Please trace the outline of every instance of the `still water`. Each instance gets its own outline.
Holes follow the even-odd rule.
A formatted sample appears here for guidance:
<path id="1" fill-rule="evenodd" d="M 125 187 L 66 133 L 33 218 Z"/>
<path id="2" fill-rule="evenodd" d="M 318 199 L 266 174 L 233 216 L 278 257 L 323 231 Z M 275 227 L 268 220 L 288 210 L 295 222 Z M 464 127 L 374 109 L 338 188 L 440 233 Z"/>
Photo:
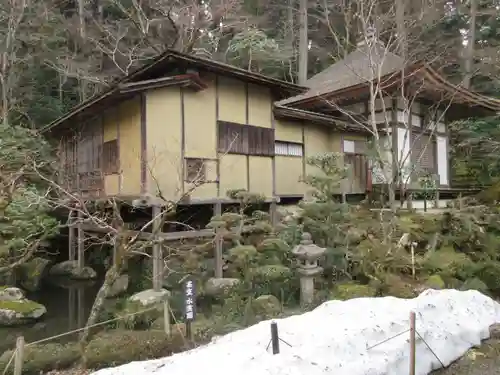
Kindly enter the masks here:
<path id="1" fill-rule="evenodd" d="M 39 340 L 83 327 L 85 323 L 99 288 L 102 283 L 98 281 L 93 283 L 75 283 L 63 286 L 54 284 L 44 285 L 41 291 L 35 293 L 27 294 L 27 298 L 42 304 L 46 307 L 47 311 L 46 315 L 39 321 L 33 324 L 13 327 L 0 327 L 0 356 L 5 350 L 14 349 L 17 336 L 23 335 L 27 343 Z M 68 342 L 77 338 L 77 334 L 72 334 L 49 342 Z"/>

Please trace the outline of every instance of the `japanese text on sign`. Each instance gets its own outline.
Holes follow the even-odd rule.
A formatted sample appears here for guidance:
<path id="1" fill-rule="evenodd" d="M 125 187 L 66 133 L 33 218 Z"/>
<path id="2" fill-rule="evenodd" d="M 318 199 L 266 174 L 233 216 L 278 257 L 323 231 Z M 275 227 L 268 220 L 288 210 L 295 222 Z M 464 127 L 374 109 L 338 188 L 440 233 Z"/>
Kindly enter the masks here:
<path id="1" fill-rule="evenodd" d="M 185 318 L 190 321 L 194 320 L 195 316 L 195 311 L 196 301 L 194 283 L 192 280 L 188 280 L 185 284 Z"/>

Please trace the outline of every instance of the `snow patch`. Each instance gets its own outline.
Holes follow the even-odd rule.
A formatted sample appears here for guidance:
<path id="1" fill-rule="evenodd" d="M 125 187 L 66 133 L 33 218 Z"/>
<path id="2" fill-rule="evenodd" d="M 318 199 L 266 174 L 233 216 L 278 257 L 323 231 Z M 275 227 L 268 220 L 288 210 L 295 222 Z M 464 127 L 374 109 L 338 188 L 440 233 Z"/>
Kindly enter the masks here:
<path id="1" fill-rule="evenodd" d="M 179 375 L 195 374 L 212 375 L 316 375 L 322 374 L 349 375 L 397 375 L 409 373 L 409 333 L 403 334 L 382 344 L 373 346 L 408 329 L 410 311 L 416 312 L 416 330 L 446 366 L 464 354 L 470 347 L 479 345 L 481 341 L 489 337 L 489 327 L 495 323 L 500 323 L 500 305 L 488 297 L 476 291 L 436 290 L 426 290 L 415 299 L 400 299 L 392 297 L 374 298 L 361 298 L 344 301 L 328 301 L 310 312 L 299 315 L 277 320 L 280 337 L 292 346 L 280 343 L 280 354 L 272 355 L 270 346 L 266 351 L 270 340 L 270 321 L 262 322 L 251 327 L 218 338 L 208 345 L 161 359 L 131 363 L 117 367 L 97 371 L 93 375 L 134 375 L 138 374 Z M 423 375 L 441 367 L 440 363 L 417 334 L 416 359 L 417 364 L 416 375 Z"/>

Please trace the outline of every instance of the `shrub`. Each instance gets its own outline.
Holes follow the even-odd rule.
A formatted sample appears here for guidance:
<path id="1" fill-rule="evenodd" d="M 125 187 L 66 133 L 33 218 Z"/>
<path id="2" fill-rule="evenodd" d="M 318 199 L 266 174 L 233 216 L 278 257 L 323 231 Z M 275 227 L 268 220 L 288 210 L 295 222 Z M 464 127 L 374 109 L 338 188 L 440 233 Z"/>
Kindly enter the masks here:
<path id="1" fill-rule="evenodd" d="M 355 298 L 366 297 L 373 297 L 377 294 L 377 289 L 369 285 L 362 285 L 355 282 L 349 282 L 336 285 L 330 294 L 330 299 L 346 300 Z"/>
<path id="2" fill-rule="evenodd" d="M 96 335 L 89 343 L 86 352 L 87 367 L 94 369 L 116 366 L 133 361 L 145 360 L 169 355 L 186 349 L 186 341 L 178 331 L 173 331 L 170 339 L 161 331 L 135 331 L 113 330 Z M 81 360 L 78 343 L 61 344 L 53 343 L 41 345 L 36 345 L 26 348 L 23 367 L 23 375 L 37 375 L 56 369 L 56 370 L 68 368 L 78 365 Z M 8 350 L 0 358 L 0 368 L 4 369 L 13 352 Z M 12 374 L 13 369 L 11 365 L 6 374 Z"/>

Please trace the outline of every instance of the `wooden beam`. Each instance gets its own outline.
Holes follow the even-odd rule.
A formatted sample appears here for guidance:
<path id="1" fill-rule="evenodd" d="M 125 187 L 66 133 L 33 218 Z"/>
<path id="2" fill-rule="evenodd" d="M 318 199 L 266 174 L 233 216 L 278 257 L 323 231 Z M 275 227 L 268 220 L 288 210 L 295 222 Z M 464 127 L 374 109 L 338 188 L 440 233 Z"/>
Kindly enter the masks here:
<path id="1" fill-rule="evenodd" d="M 211 229 L 203 229 L 205 230 L 190 231 L 168 232 L 161 232 L 157 236 L 165 241 L 175 241 L 185 239 L 200 238 L 207 237 L 211 237 L 215 236 L 215 232 Z M 107 228 L 100 227 L 96 225 L 90 224 L 82 224 L 82 229 L 89 232 L 108 234 L 111 230 Z M 126 232 L 131 236 L 129 237 L 137 236 L 142 240 L 152 240 L 152 233 L 137 231 L 130 230 Z"/>

